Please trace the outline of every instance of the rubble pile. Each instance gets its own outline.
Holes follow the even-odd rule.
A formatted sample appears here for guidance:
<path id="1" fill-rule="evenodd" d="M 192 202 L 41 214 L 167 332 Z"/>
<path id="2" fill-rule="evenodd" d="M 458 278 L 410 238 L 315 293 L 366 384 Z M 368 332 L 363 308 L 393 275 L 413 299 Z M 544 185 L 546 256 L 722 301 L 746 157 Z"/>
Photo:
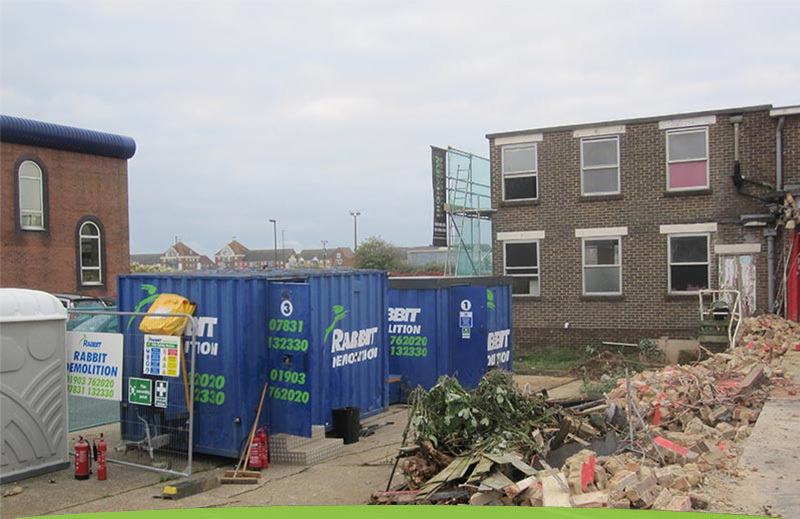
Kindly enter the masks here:
<path id="1" fill-rule="evenodd" d="M 490 374 L 494 382 L 482 382 L 483 397 L 500 395 L 496 387 L 503 387 L 503 402 L 512 401 L 499 416 L 493 407 L 460 406 L 456 414 L 467 427 L 490 423 L 499 433 L 490 433 L 488 427 L 479 434 L 454 427 L 434 438 L 425 432 L 424 410 L 416 409 L 412 424 L 424 426 L 417 431 L 416 444 L 401 451 L 406 482 L 397 490 L 373 495 L 374 504 L 450 504 L 627 508 L 681 511 L 709 508 L 712 499 L 702 491 L 708 474 L 737 478 L 738 442 L 749 435 L 773 384 L 792 386 L 782 378 L 781 357 L 789 349 L 800 348 L 800 325 L 770 315 L 743 319 L 735 348 L 690 365 L 672 365 L 620 379 L 616 388 L 599 400 L 561 407 L 543 401 L 540 397 L 513 390 L 495 374 Z M 583 449 L 567 457 L 560 469 L 552 468 L 546 460 L 565 443 L 579 444 Z M 599 455 L 596 445 L 606 433 L 619 440 L 609 455 Z M 441 425 L 454 423 L 447 408 L 436 409 Z M 470 393 L 452 395 L 445 391 L 440 401 L 452 404 Z M 509 408 L 535 416 L 520 416 Z"/>

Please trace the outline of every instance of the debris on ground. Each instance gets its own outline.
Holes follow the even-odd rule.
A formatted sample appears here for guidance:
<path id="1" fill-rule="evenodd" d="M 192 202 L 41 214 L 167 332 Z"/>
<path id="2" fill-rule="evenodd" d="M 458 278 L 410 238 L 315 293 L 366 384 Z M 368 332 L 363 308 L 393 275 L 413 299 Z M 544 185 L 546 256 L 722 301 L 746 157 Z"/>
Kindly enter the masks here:
<path id="1" fill-rule="evenodd" d="M 2 497 L 9 497 L 17 495 L 23 493 L 23 487 L 19 486 L 15 486 L 11 488 L 6 490 L 2 492 Z"/>
<path id="2" fill-rule="evenodd" d="M 490 371 L 472 393 L 463 389 L 454 378 L 443 377 L 429 393 L 418 389 L 412 401 L 413 445 L 401 448 L 405 481 L 397 490 L 373 494 L 373 504 L 470 504 L 476 506 L 544 506 L 651 509 L 676 511 L 709 510 L 714 501 L 704 489 L 708 477 L 737 478 L 738 443 L 748 437 L 772 386 L 792 386 L 783 378 L 782 355 L 800 344 L 800 325 L 772 315 L 743 319 L 736 347 L 689 365 L 674 365 L 627 375 L 601 399 L 554 402 L 518 389 L 507 372 Z"/>

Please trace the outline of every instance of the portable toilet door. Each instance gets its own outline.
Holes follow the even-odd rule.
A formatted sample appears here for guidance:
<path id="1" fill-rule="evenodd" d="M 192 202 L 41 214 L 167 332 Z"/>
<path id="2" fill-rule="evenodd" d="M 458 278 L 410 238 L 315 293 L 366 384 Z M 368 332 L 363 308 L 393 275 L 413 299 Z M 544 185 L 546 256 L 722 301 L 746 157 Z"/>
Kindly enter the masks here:
<path id="1" fill-rule="evenodd" d="M 54 296 L 40 291 L 17 289 L 0 289 L 0 420 L 2 427 L 2 460 L 0 464 L 0 484 L 69 467 L 67 431 L 66 328 L 67 311 Z"/>

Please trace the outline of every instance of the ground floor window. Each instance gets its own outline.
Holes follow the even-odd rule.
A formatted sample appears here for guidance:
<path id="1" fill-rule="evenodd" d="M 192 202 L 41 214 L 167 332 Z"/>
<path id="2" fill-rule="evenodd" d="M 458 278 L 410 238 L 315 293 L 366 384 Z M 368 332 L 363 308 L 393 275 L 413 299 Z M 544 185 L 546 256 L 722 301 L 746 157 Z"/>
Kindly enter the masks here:
<path id="1" fill-rule="evenodd" d="M 622 291 L 621 254 L 621 237 L 600 237 L 596 238 L 583 238 L 583 295 L 620 295 Z"/>
<path id="2" fill-rule="evenodd" d="M 540 290 L 539 241 L 535 240 L 523 242 L 504 242 L 504 271 L 506 275 L 512 277 L 512 293 L 516 295 L 539 296 Z"/>
<path id="3" fill-rule="evenodd" d="M 668 236 L 669 244 L 669 291 L 675 293 L 689 293 L 710 288 L 709 234 L 686 234 L 684 235 L 672 235 Z"/>

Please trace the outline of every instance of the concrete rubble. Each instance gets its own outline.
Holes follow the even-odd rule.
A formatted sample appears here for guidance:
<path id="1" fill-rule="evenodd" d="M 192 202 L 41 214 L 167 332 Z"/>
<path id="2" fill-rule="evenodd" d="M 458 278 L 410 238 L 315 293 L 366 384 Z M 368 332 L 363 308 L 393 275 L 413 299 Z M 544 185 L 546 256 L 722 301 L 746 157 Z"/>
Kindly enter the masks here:
<path id="1" fill-rule="evenodd" d="M 530 431 L 541 447 L 533 456 L 518 452 L 499 455 L 479 453 L 446 458 L 447 466 L 427 481 L 408 485 L 401 491 L 380 493 L 373 496 L 373 504 L 469 504 L 477 506 L 545 506 L 649 509 L 675 511 L 706 510 L 713 506 L 713 499 L 703 491 L 709 474 L 736 479 L 740 443 L 749 436 L 772 387 L 782 384 L 790 393 L 797 389 L 782 377 L 781 359 L 786 351 L 800 347 L 800 325 L 771 315 L 743 319 L 736 346 L 724 353 L 710 354 L 705 360 L 689 365 L 670 365 L 661 369 L 632 374 L 618 380 L 617 387 L 605 395 L 605 402 L 591 403 L 579 410 L 563 408 L 564 421 L 569 424 L 568 437 L 586 447 L 567 458 L 560 469 L 552 468 L 545 460 L 556 437 L 564 437 L 564 428 Z M 604 428 L 600 419 L 619 434 L 620 442 L 613 454 L 599 455 L 588 447 L 591 436 L 599 436 Z"/>

